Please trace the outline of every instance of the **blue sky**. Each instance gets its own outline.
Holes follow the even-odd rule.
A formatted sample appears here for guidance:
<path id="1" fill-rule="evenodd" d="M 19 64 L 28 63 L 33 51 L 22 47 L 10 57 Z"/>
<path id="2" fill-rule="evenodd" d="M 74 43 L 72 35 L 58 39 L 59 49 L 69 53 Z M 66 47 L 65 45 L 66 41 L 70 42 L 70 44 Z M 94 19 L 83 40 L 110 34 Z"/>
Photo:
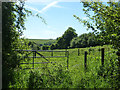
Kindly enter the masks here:
<path id="1" fill-rule="evenodd" d="M 27 21 L 25 23 L 26 29 L 23 36 L 26 38 L 33 39 L 56 39 L 58 37 L 62 36 L 62 34 L 69 28 L 67 27 L 72 27 L 77 31 L 75 32 L 79 35 L 83 33 L 87 33 L 90 32 L 86 30 L 86 27 L 82 26 L 84 25 L 80 23 L 72 16 L 75 15 L 76 15 L 83 19 L 87 19 L 86 16 L 82 10 L 83 8 L 82 3 L 78 2 L 80 1 L 78 0 L 75 2 L 75 0 L 70 2 L 71 1 L 66 2 L 58 0 L 51 0 L 44 2 L 43 0 L 33 1 L 32 0 L 30 1 L 25 3 L 25 7 L 33 12 L 34 15 L 39 14 L 41 16 L 46 20 L 47 24 L 47 25 L 42 22 L 42 20 L 34 16 L 27 17 Z"/>

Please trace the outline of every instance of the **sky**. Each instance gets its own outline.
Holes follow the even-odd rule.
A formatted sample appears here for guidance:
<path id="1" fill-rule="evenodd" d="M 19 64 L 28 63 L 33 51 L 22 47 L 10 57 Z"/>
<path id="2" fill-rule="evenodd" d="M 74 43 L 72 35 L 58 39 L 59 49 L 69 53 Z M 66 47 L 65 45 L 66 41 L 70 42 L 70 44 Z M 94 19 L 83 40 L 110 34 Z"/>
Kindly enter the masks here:
<path id="1" fill-rule="evenodd" d="M 87 33 L 91 31 L 92 30 L 87 31 L 85 26 L 73 17 L 73 15 L 75 15 L 83 19 L 88 20 L 88 19 L 82 10 L 83 8 L 82 2 L 81 4 L 79 0 L 47 0 L 29 0 L 25 2 L 25 8 L 32 11 L 34 15 L 39 14 L 45 20 L 47 24 L 46 25 L 43 21 L 42 23 L 42 19 L 38 18 L 39 17 L 31 16 L 27 17 L 26 22 L 25 20 L 25 25 L 26 29 L 23 34 L 24 34 L 23 37 L 30 39 L 56 39 L 58 37 L 62 36 L 64 33 L 68 28 L 69 27 L 71 27 L 77 31 L 75 32 L 79 35 L 78 36 L 84 33 Z"/>

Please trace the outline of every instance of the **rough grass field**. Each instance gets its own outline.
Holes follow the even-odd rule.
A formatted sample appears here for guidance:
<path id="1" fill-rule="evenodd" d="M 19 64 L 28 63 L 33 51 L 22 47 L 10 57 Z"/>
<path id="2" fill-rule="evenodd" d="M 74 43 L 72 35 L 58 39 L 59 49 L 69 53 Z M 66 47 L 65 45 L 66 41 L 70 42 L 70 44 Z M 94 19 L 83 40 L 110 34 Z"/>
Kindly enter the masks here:
<path id="1" fill-rule="evenodd" d="M 36 87 L 40 86 L 44 88 L 49 88 L 47 87 L 54 88 L 66 88 L 64 87 L 76 88 L 83 87 L 83 88 L 87 87 L 92 88 L 96 87 L 103 88 L 108 87 L 108 88 L 112 87 L 110 82 L 109 84 L 110 79 L 107 84 L 106 82 L 107 82 L 105 78 L 99 77 L 99 80 L 98 78 L 98 74 L 107 75 L 111 69 L 112 68 L 117 68 L 117 65 L 115 65 L 116 61 L 115 61 L 117 57 L 115 53 L 116 50 L 111 48 L 111 46 L 110 45 L 106 45 L 102 46 L 93 47 L 85 48 L 80 48 L 71 49 L 67 49 L 68 52 L 69 50 L 69 69 L 67 69 L 67 57 L 53 58 L 47 58 L 50 62 L 54 62 L 53 63 L 37 64 L 35 64 L 34 67 L 40 69 L 24 69 L 25 68 L 30 68 L 33 66 L 32 64 L 28 64 L 28 65 L 25 64 L 19 65 L 23 68 L 19 73 L 19 77 L 21 77 L 21 78 L 15 85 L 11 85 L 11 87 L 20 87 L 24 88 L 28 87 L 28 83 L 26 82 L 30 82 L 30 78 L 31 74 L 30 72 L 33 72 L 34 75 L 32 77 L 34 78 L 39 76 L 40 75 L 44 75 L 39 78 L 42 78 L 43 82 L 38 82 L 39 79 L 35 79 L 35 82 L 33 79 L 33 83 L 37 82 L 34 87 Z M 105 56 L 104 63 L 106 69 L 107 67 L 107 71 L 105 68 L 101 73 L 101 48 L 105 47 Z M 84 63 L 84 52 L 86 51 L 88 52 L 87 57 L 87 69 L 85 72 Z M 41 58 L 36 58 L 35 57 L 34 62 L 47 62 L 45 59 Z M 64 53 L 58 52 L 54 52 L 53 55 L 54 56 L 62 56 L 66 54 Z M 51 56 L 51 52 L 40 52 L 42 55 L 47 56 Z M 27 61 L 21 61 L 24 62 L 33 62 L 33 61 L 32 57 L 31 59 L 24 59 Z M 117 73 L 113 71 L 112 75 L 115 76 L 116 74 Z M 113 87 L 115 87 L 114 82 L 112 82 Z M 78 49 L 80 53 L 78 57 Z M 48 83 L 49 79 L 51 82 L 52 83 Z M 22 84 L 20 83 L 19 81 L 20 81 L 24 83 Z M 65 49 L 62 49 L 62 51 L 65 51 Z M 33 56 L 31 53 L 30 56 Z M 39 56 L 38 54 L 37 56 Z M 59 81 L 61 82 L 58 82 Z"/>
<path id="2" fill-rule="evenodd" d="M 51 43 L 55 43 L 57 41 L 54 39 L 28 39 L 28 41 L 30 41 L 34 42 L 38 44 Z"/>

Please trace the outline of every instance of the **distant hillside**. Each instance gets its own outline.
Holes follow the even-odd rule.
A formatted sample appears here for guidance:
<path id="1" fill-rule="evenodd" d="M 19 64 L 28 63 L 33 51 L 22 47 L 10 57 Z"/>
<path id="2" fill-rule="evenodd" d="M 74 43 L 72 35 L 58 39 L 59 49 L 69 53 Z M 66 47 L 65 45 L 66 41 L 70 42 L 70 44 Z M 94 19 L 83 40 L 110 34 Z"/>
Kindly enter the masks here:
<path id="1" fill-rule="evenodd" d="M 30 41 L 37 43 L 37 44 L 48 45 L 54 44 L 56 41 L 55 39 L 27 39 Z"/>

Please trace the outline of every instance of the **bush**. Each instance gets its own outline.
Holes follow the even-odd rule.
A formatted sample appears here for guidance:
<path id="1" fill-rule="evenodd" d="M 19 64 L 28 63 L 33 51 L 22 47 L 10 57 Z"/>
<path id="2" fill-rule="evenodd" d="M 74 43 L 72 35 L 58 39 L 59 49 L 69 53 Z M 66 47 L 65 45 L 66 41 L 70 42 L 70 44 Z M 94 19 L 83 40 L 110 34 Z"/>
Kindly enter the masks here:
<path id="1" fill-rule="evenodd" d="M 55 47 L 56 46 L 52 44 L 50 47 L 50 48 L 52 51 Z"/>
<path id="2" fill-rule="evenodd" d="M 15 76 L 16 82 L 16 83 L 10 85 L 10 88 L 26 88 L 30 89 L 37 88 L 68 88 L 72 86 L 72 81 L 70 75 L 69 70 L 64 70 L 62 65 L 57 65 L 53 64 L 53 68 L 52 70 L 50 69 L 46 66 L 43 67 L 42 70 L 32 70 L 28 71 L 20 70 L 15 73 L 16 77 Z"/>
<path id="3" fill-rule="evenodd" d="M 70 77 L 69 72 L 68 70 L 63 70 L 63 69 L 62 65 L 59 65 L 59 66 L 53 69 L 54 70 L 49 70 L 47 67 L 43 69 L 47 70 L 46 74 L 43 70 L 43 73 L 41 73 L 38 71 L 31 71 L 30 73 L 28 85 L 28 88 L 67 88 L 71 86 L 72 85 L 72 81 Z"/>
<path id="4" fill-rule="evenodd" d="M 45 45 L 42 47 L 42 50 L 48 50 L 49 48 L 49 46 Z"/>

